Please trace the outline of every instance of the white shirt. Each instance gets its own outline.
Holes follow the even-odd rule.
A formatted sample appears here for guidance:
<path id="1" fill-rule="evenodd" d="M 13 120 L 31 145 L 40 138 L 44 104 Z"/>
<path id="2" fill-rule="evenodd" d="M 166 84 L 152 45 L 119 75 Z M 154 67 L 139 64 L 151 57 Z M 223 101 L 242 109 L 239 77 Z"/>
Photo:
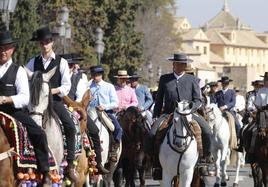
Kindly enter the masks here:
<path id="1" fill-rule="evenodd" d="M 57 88 L 60 90 L 60 94 L 57 94 L 61 97 L 68 95 L 69 92 L 71 87 L 71 82 L 68 63 L 66 59 L 62 58 L 61 57 L 60 64 L 60 68 L 61 78 L 61 86 Z M 56 58 L 56 56 L 54 52 L 53 51 L 51 55 L 48 59 L 44 59 L 42 55 L 41 56 L 44 68 L 45 69 L 47 68 L 52 60 Z M 35 57 L 31 59 L 26 66 L 29 70 L 34 71 L 34 65 Z"/>
<path id="2" fill-rule="evenodd" d="M 28 79 L 26 71 L 20 66 L 17 73 L 15 83 L 17 94 L 12 96 L 11 97 L 15 108 L 20 109 L 18 108 L 22 108 L 28 105 L 30 97 L 28 81 Z M 13 63 L 11 58 L 9 61 L 2 65 L 0 65 L 0 78 L 2 78 L 12 63 Z"/>
<path id="3" fill-rule="evenodd" d="M 256 95 L 255 103 L 256 105 L 261 107 L 262 106 L 266 106 L 268 103 L 268 88 L 264 87 L 263 87 L 259 89 Z"/>
<path id="4" fill-rule="evenodd" d="M 237 112 L 241 111 L 245 109 L 245 100 L 243 96 L 241 95 L 236 95 L 236 100 L 235 109 Z"/>
<path id="5" fill-rule="evenodd" d="M 82 101 L 83 96 L 85 93 L 87 89 L 88 83 L 87 76 L 83 73 L 82 72 L 82 77 L 79 81 L 77 85 L 75 96 L 76 96 L 76 101 L 78 102 Z M 72 72 L 70 75 L 71 78 L 72 74 Z"/>

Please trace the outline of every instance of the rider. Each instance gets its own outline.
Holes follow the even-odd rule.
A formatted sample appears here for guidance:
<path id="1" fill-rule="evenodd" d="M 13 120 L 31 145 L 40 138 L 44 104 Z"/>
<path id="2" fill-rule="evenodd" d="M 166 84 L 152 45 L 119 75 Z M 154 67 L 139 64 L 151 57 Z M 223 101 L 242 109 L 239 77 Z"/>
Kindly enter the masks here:
<path id="1" fill-rule="evenodd" d="M 245 127 L 245 125 L 249 123 L 250 113 L 254 112 L 258 111 L 257 110 L 254 103 L 255 103 L 255 101 L 256 95 L 258 91 L 263 85 L 263 81 L 261 80 L 254 80 L 256 81 L 252 81 L 251 85 L 252 85 L 254 89 L 251 91 L 247 92 L 246 97 L 246 110 L 245 112 L 242 120 L 243 124 L 246 124 L 242 127 Z M 239 135 L 240 141 L 238 147 L 236 150 L 236 151 L 241 152 L 243 152 L 243 143 L 242 132 L 247 130 L 247 128 L 244 129 L 243 131 L 242 128 Z"/>
<path id="2" fill-rule="evenodd" d="M 97 110 L 101 111 L 105 111 L 111 120 L 114 125 L 115 129 L 113 133 L 114 139 L 115 140 L 112 151 L 113 153 L 110 158 L 111 161 L 116 162 L 118 158 L 117 158 L 116 154 L 114 154 L 117 150 L 119 148 L 122 135 L 122 129 L 114 114 L 114 110 L 118 107 L 118 99 L 114 86 L 110 83 L 107 82 L 103 80 L 103 76 L 104 70 L 101 66 L 91 66 L 90 69 L 92 80 L 91 84 L 89 85 L 93 98 L 94 99 L 90 102 L 89 107 L 96 107 Z"/>
<path id="3" fill-rule="evenodd" d="M 34 32 L 31 41 L 38 41 L 41 49 L 41 54 L 33 58 L 28 62 L 27 67 L 32 71 L 36 71 L 47 72 L 56 66 L 56 71 L 50 80 L 51 88 L 51 92 L 53 95 L 53 108 L 56 113 L 61 121 L 64 128 L 66 138 L 67 148 L 67 160 L 68 164 L 67 169 L 67 173 L 72 181 L 78 181 L 79 177 L 74 165 L 75 153 L 75 134 L 76 132 L 75 125 L 63 103 L 62 97 L 68 94 L 71 87 L 71 83 L 68 64 L 66 60 L 55 54 L 53 50 L 53 46 L 54 42 L 53 38 L 58 34 L 51 32 L 48 27 L 43 27 Z"/>
<path id="4" fill-rule="evenodd" d="M 139 84 L 138 80 L 140 77 L 137 73 L 136 71 L 132 76 L 131 74 L 130 80 L 131 86 L 135 91 L 137 97 L 138 103 L 138 107 L 141 112 L 145 111 L 146 113 L 146 117 L 147 121 L 150 126 L 152 125 L 152 115 L 150 111 L 149 112 L 150 107 L 153 103 L 153 99 L 151 94 L 147 86 L 145 85 Z"/>
<path id="5" fill-rule="evenodd" d="M 71 81 L 72 85 L 70 91 L 68 95 L 71 99 L 77 102 L 81 102 L 84 94 L 87 91 L 88 87 L 88 83 L 87 76 L 83 73 L 79 71 L 78 64 L 84 58 L 78 57 L 80 56 L 75 56 L 71 54 L 66 54 L 61 57 L 65 58 L 68 62 L 68 63 L 70 70 Z M 87 134 L 89 138 L 90 136 L 94 145 L 94 149 L 96 154 L 96 158 L 98 173 L 101 174 L 108 174 L 109 172 L 102 164 L 101 152 L 100 139 L 99 134 L 99 130 L 98 128 L 92 119 L 88 116 L 87 117 Z"/>
<path id="6" fill-rule="evenodd" d="M 164 105 L 163 114 L 171 114 L 175 110 L 176 102 L 177 101 L 187 100 L 193 102 L 193 112 L 196 112 L 197 109 L 201 107 L 201 91 L 196 77 L 192 75 L 185 73 L 185 69 L 188 63 L 192 62 L 185 53 L 179 53 L 168 59 L 169 61 L 173 62 L 173 73 L 162 75 L 159 82 L 158 91 L 153 115 L 154 121 L 159 117 L 160 117 L 163 105 Z M 207 162 L 212 162 L 213 160 L 211 142 L 212 144 L 212 134 L 210 128 L 206 122 L 201 116 L 194 114 L 193 119 L 197 121 L 201 128 L 203 136 L 203 142 L 206 149 L 205 154 Z M 158 159 L 160 145 L 163 137 L 159 138 L 161 135 L 160 131 L 158 131 L 155 136 L 155 144 L 154 157 L 155 155 L 153 175 L 155 179 L 161 179 L 161 166 Z M 154 134 L 156 126 L 155 124 L 151 130 Z"/>
<path id="7" fill-rule="evenodd" d="M 218 87 L 219 87 L 217 82 L 210 82 L 207 84 L 210 88 L 210 89 L 208 93 L 208 96 L 210 100 L 210 103 L 216 103 L 215 93 L 218 91 Z"/>
<path id="8" fill-rule="evenodd" d="M 236 103 L 236 99 L 235 90 L 229 88 L 229 84 L 232 80 L 227 77 L 228 76 L 224 76 L 217 82 L 221 82 L 222 86 L 222 90 L 219 90 L 215 95 L 217 104 L 218 104 L 219 109 L 223 112 L 226 110 L 230 112 L 234 118 L 235 120 L 236 135 L 239 136 L 240 128 L 240 124 L 236 116 L 235 107 Z"/>
<path id="9" fill-rule="evenodd" d="M 138 106 L 138 102 L 137 97 L 135 92 L 131 87 L 127 85 L 127 81 L 130 77 L 127 72 L 126 70 L 118 70 L 118 72 L 116 76 L 113 76 L 117 78 L 117 84 L 115 87 L 116 91 L 119 101 L 118 112 L 119 112 L 126 109 L 131 106 L 135 106 L 136 107 Z"/>
<path id="10" fill-rule="evenodd" d="M 48 157 L 48 145 L 46 135 L 42 128 L 37 125 L 34 120 L 31 119 L 27 113 L 22 112 L 22 108 L 28 106 L 30 96 L 29 91 L 28 80 L 27 75 L 24 69 L 12 61 L 12 55 L 15 49 L 15 45 L 17 41 L 12 39 L 10 31 L 0 32 L 0 83 L 1 87 L 0 92 L 0 111 L 7 113 L 23 124 L 26 128 L 30 139 L 33 145 L 37 161 L 38 169 L 43 175 L 43 184 L 50 185 Z"/>

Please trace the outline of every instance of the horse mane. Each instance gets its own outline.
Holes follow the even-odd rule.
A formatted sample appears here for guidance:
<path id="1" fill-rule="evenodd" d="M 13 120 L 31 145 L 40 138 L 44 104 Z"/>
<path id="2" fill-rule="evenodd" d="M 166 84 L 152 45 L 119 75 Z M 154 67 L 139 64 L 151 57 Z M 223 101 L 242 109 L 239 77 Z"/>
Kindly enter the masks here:
<path id="1" fill-rule="evenodd" d="M 39 104 L 39 98 L 42 88 L 42 84 L 44 80 L 43 79 L 42 72 L 40 71 L 35 71 L 30 82 L 30 101 L 33 106 L 35 106 Z M 49 118 L 54 117 L 52 118 L 57 119 L 58 118 L 53 109 L 53 97 L 51 91 L 51 87 L 50 83 L 48 83 L 49 89 L 49 98 L 48 107 L 46 111 L 44 111 L 44 116 L 49 119 Z"/>

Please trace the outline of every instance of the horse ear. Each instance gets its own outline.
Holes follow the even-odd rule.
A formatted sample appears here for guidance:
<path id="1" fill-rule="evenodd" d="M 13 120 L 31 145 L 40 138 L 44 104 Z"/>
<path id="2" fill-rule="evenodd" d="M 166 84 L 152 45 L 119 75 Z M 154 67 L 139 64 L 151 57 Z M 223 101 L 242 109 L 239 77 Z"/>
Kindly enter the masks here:
<path id="1" fill-rule="evenodd" d="M 25 70 L 27 74 L 29 80 L 31 80 L 34 73 L 35 72 L 33 72 L 30 70 L 25 66 L 22 67 L 25 69 Z"/>
<path id="2" fill-rule="evenodd" d="M 48 82 L 54 74 L 55 74 L 56 70 L 57 67 L 54 67 L 53 69 L 48 72 L 43 74 L 43 79 Z"/>
<path id="3" fill-rule="evenodd" d="M 87 107 L 88 103 L 92 100 L 92 96 L 90 91 L 91 90 L 87 89 L 83 96 L 81 103 L 83 108 Z"/>

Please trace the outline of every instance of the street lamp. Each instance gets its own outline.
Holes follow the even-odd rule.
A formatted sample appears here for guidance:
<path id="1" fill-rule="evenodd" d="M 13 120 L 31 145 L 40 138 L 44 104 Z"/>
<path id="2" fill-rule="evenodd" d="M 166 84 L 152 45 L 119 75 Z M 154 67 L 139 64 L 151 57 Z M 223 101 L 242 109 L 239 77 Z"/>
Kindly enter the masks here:
<path id="1" fill-rule="evenodd" d="M 0 9 L 3 13 L 2 15 L 2 19 L 6 26 L 6 29 L 9 30 L 10 15 L 9 14 L 10 12 L 14 12 L 18 0 L 0 0 Z"/>
<path id="2" fill-rule="evenodd" d="M 58 14 L 57 21 L 57 30 L 61 38 L 61 42 L 63 46 L 63 55 L 66 51 L 66 39 L 70 39 L 71 37 L 71 27 L 69 23 L 68 24 L 69 14 L 69 9 L 65 6 L 63 7 L 62 7 Z"/>
<path id="3" fill-rule="evenodd" d="M 153 66 L 151 61 L 150 60 L 147 64 L 148 75 L 149 81 L 149 85 L 151 88 L 152 84 L 152 80 L 154 75 L 153 74 Z"/>
<path id="4" fill-rule="evenodd" d="M 95 47 L 98 58 L 98 62 L 100 65 L 101 61 L 101 58 L 103 54 L 105 47 L 105 45 L 103 41 L 103 32 L 101 28 L 99 26 L 96 30 L 96 38 Z"/>

